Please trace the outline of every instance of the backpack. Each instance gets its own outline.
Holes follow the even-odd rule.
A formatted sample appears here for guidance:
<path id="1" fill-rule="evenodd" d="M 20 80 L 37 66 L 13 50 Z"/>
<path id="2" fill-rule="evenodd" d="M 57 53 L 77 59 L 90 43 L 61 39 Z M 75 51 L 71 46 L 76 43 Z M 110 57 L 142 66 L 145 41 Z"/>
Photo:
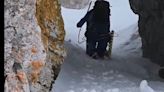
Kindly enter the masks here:
<path id="1" fill-rule="evenodd" d="M 99 28 L 101 23 L 102 26 L 102 24 L 106 25 L 108 25 L 102 28 L 106 30 L 110 29 L 107 27 L 110 24 L 109 19 L 110 12 L 109 5 L 110 7 L 109 2 L 105 1 L 96 1 L 94 7 L 90 12 L 90 15 L 87 22 L 87 32 L 86 30 L 85 35 L 86 37 L 97 38 L 97 37 L 99 34 L 98 30 L 96 32 L 96 29 L 100 29 Z"/>
<path id="2" fill-rule="evenodd" d="M 109 22 L 110 9 L 109 6 L 110 6 L 109 2 L 105 1 L 96 1 L 93 9 L 93 20 L 94 22 L 105 23 Z"/>

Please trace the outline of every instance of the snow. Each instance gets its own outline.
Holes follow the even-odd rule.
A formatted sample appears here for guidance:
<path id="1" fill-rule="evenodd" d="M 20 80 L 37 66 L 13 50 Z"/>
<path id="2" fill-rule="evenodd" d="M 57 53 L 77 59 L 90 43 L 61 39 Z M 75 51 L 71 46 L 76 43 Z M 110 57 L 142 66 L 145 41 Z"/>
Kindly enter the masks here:
<path id="1" fill-rule="evenodd" d="M 146 80 L 142 80 L 140 84 L 140 92 L 155 92 L 149 85 L 148 87 L 148 82 Z"/>
<path id="2" fill-rule="evenodd" d="M 158 69 L 158 66 L 155 65 L 151 63 L 147 60 L 140 57 L 135 56 L 136 53 L 132 52 L 128 52 L 123 54 L 119 54 L 122 52 L 125 52 L 124 49 L 117 49 L 119 48 L 114 49 L 112 55 L 112 59 L 110 60 L 96 60 L 92 59 L 86 55 L 84 50 L 80 47 L 72 45 L 70 42 L 66 42 L 65 45 L 67 47 L 67 51 L 68 55 L 65 60 L 61 68 L 61 70 L 57 79 L 55 82 L 55 87 L 54 92 L 106 92 L 140 92 L 140 83 L 141 81 L 146 79 L 150 81 L 150 85 L 155 91 L 156 92 L 163 92 L 164 88 L 164 83 L 160 82 L 162 80 L 158 78 L 157 74 L 154 74 L 154 71 Z M 150 66 L 152 67 L 147 67 Z"/>
<path id="3" fill-rule="evenodd" d="M 110 0 L 112 6 L 111 9 L 112 10 L 111 23 L 112 24 L 111 29 L 115 29 L 115 34 L 112 53 L 112 58 L 105 60 L 95 60 L 89 57 L 85 53 L 85 43 L 79 44 L 77 40 L 78 40 L 78 33 L 79 29 L 76 28 L 76 24 L 85 14 L 87 10 L 87 6 L 85 9 L 79 10 L 67 9 L 62 7 L 62 15 L 64 19 L 66 34 L 66 39 L 65 46 L 67 49 L 67 56 L 62 66 L 61 65 L 61 70 L 56 81 L 54 85 L 53 92 L 150 92 L 153 90 L 152 92 L 164 92 L 164 84 L 163 80 L 158 77 L 157 73 L 159 66 L 152 63 L 147 59 L 141 58 L 141 40 L 138 34 L 137 20 L 137 16 L 132 13 L 128 4 L 128 0 Z M 83 38 L 86 26 L 84 25 L 81 32 L 80 37 L 80 41 Z"/>

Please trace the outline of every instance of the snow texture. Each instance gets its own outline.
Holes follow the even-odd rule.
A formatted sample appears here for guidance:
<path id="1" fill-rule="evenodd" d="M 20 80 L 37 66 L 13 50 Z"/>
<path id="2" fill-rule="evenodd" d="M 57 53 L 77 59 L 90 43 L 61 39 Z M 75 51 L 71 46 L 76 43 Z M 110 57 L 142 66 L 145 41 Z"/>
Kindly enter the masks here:
<path id="1" fill-rule="evenodd" d="M 113 59 L 107 60 L 95 60 L 87 56 L 82 48 L 77 46 L 74 46 L 68 42 L 66 42 L 67 51 L 68 55 L 64 63 L 61 68 L 61 71 L 56 81 L 54 86 L 55 86 L 54 92 L 138 92 L 142 89 L 148 89 L 146 91 L 140 91 L 142 92 L 149 92 L 148 86 L 140 86 L 140 81 L 142 85 L 143 85 L 142 79 L 143 80 L 148 80 L 150 84 L 149 86 L 152 87 L 155 91 L 156 92 L 163 92 L 164 88 L 164 84 L 162 79 L 160 79 L 156 73 L 159 67 L 158 66 L 153 64 L 148 60 L 144 59 L 140 57 L 139 53 L 131 52 L 131 50 L 123 49 L 119 49 L 119 47 L 113 49 L 112 58 Z M 134 43 L 128 40 L 131 47 L 135 46 L 130 44 Z M 126 49 L 126 44 L 125 46 L 121 46 Z M 138 48 L 136 47 L 137 49 L 133 49 L 133 51 L 137 50 Z"/>

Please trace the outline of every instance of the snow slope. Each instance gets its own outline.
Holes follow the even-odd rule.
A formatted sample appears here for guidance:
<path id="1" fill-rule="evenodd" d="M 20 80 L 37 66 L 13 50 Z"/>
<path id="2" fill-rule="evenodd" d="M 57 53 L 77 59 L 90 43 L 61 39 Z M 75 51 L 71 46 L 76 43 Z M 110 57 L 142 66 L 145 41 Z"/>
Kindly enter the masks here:
<path id="1" fill-rule="evenodd" d="M 153 64 L 149 61 L 140 57 L 140 53 L 136 53 L 140 48 L 139 44 L 133 44 L 139 42 L 139 37 L 136 30 L 135 30 L 137 25 L 132 25 L 130 27 L 118 32 L 118 38 L 114 40 L 118 42 L 118 40 L 129 32 L 129 36 L 123 40 L 119 43 L 115 43 L 115 44 L 120 45 L 113 48 L 112 59 L 110 60 L 96 60 L 92 59 L 86 55 L 84 50 L 81 47 L 75 46 L 68 42 L 66 42 L 66 44 L 68 55 L 63 65 L 62 66 L 61 71 L 55 83 L 55 87 L 54 92 L 144 92 L 139 90 L 143 89 L 149 87 L 149 86 L 142 83 L 141 81 L 144 80 L 148 80 L 149 85 L 156 91 L 154 92 L 163 92 L 164 90 L 164 83 L 159 81 L 163 81 L 163 80 L 159 78 L 157 74 L 158 66 Z M 140 82 L 144 86 L 140 87 Z M 149 92 L 148 88 L 145 92 Z M 130 35 L 130 31 L 132 31 L 131 33 Z"/>
<path id="2" fill-rule="evenodd" d="M 57 79 L 54 86 L 53 92 L 150 92 L 150 88 L 155 92 L 164 92 L 164 80 L 160 79 L 157 74 L 159 67 L 148 60 L 141 57 L 141 43 L 140 38 L 137 31 L 137 16 L 133 14 L 128 3 L 128 0 L 110 0 L 112 13 L 111 20 L 111 29 L 115 30 L 115 34 L 112 53 L 112 59 L 108 60 L 95 60 L 89 57 L 85 53 L 85 42 L 81 44 L 78 44 L 78 34 L 79 30 L 76 26 L 76 24 L 85 14 L 87 10 L 88 6 L 84 9 L 80 10 L 67 9 L 62 7 L 62 15 L 64 19 L 66 34 L 66 41 L 65 45 L 67 49 L 67 53 L 68 55 L 65 60 L 61 68 L 61 70 Z M 86 25 L 84 25 L 81 32 L 80 37 L 81 42 L 84 35 L 85 30 Z"/>

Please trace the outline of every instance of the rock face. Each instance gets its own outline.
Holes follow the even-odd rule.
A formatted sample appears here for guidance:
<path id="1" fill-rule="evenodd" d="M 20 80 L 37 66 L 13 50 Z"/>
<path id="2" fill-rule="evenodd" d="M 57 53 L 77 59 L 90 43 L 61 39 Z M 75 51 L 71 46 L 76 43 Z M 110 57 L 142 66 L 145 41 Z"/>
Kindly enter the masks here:
<path id="1" fill-rule="evenodd" d="M 164 66 L 164 0 L 129 0 L 131 8 L 132 9 L 134 13 L 139 15 L 139 19 L 138 24 L 139 30 L 138 30 L 140 35 L 142 39 L 142 45 L 143 53 L 143 57 L 148 58 L 150 58 L 153 62 L 158 64 L 162 66 Z"/>
<path id="2" fill-rule="evenodd" d="M 4 65 L 5 85 L 4 83 L 5 88 L 5 92 L 48 92 L 52 89 L 52 85 L 58 74 L 60 69 L 60 65 L 61 65 L 66 55 L 63 44 L 64 44 L 64 38 L 65 34 L 63 21 L 61 16 L 60 7 L 58 0 L 5 0 L 5 10 L 4 8 L 5 16 L 5 58 Z"/>
<path id="3" fill-rule="evenodd" d="M 62 6 L 66 8 L 75 9 L 80 9 L 85 8 L 85 7 L 89 2 L 91 0 L 60 0 Z"/>

